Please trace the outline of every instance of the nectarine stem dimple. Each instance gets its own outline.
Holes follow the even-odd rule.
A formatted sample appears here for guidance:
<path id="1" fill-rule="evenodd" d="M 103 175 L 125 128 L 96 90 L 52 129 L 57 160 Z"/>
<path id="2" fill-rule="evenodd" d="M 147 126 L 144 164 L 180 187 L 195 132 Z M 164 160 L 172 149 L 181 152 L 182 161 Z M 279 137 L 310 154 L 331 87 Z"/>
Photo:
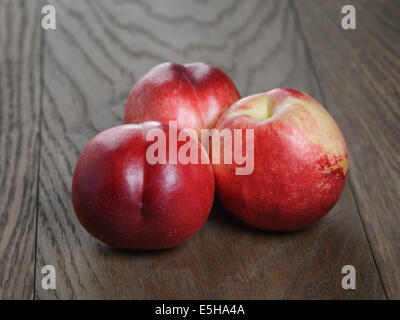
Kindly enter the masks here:
<path id="1" fill-rule="evenodd" d="M 261 95 L 246 102 L 242 107 L 235 110 L 231 115 L 246 115 L 250 117 L 255 121 L 263 121 L 269 119 L 273 115 L 271 103 L 267 95 Z"/>

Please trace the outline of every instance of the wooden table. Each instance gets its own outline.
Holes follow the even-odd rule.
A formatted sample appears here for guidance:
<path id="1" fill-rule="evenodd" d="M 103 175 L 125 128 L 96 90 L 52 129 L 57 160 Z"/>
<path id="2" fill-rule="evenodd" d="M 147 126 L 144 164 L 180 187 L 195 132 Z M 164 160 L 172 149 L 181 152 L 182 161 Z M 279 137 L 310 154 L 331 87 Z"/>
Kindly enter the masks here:
<path id="1" fill-rule="evenodd" d="M 31 299 L 130 298 L 134 299 L 241 298 L 272 299 L 400 299 L 400 293 L 400 40 L 400 2 L 396 0 L 351 0 L 357 11 L 357 30 L 343 30 L 341 8 L 347 1 L 228 0 L 214 1 L 145 0 L 79 1 L 0 0 L 0 299 Z M 311 94 L 327 108 L 337 121 L 347 139 L 350 155 L 350 176 L 342 197 L 332 211 L 318 223 L 303 231 L 292 233 L 276 233 L 256 231 L 235 220 L 217 203 L 203 229 L 188 242 L 174 249 L 155 252 L 130 252 L 115 250 L 97 241 L 85 232 L 78 222 L 72 207 L 70 187 L 74 166 L 81 150 L 96 133 L 122 123 L 125 100 L 134 82 L 150 68 L 163 61 L 179 62 L 206 61 L 220 67 L 232 77 L 243 96 L 277 87 L 293 87 Z M 56 7 L 57 30 L 41 30 L 41 7 L 49 3 Z M 44 290 L 41 285 L 43 265 L 53 265 L 57 273 L 57 290 Z M 341 285 L 343 265 L 353 265 L 356 270 L 356 290 L 344 290 Z"/>

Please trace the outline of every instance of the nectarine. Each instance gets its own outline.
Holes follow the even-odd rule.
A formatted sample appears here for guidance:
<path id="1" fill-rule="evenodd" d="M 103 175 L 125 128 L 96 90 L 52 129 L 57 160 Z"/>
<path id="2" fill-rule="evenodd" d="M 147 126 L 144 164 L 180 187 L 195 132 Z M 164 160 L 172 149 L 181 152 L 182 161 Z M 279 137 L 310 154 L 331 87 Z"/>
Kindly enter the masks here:
<path id="1" fill-rule="evenodd" d="M 73 178 L 72 191 L 72 199 L 77 217 L 86 230 L 98 239 L 114 247 L 128 249 L 159 249 L 177 246 L 196 233 L 205 222 L 211 209 L 214 197 L 214 177 L 211 164 L 204 164 L 158 163 L 150 164 L 146 157 L 146 151 L 152 143 L 147 137 L 151 130 L 157 130 L 165 133 L 168 144 L 169 126 L 155 122 L 146 122 L 138 125 L 121 125 L 102 132 L 93 138 L 83 150 L 77 162 Z M 200 142 L 196 140 L 199 157 L 208 157 Z M 177 149 L 185 143 L 177 140 Z M 170 156 L 167 145 L 166 152 L 167 161 Z"/>
<path id="2" fill-rule="evenodd" d="M 266 230 L 291 231 L 304 228 L 319 220 L 332 208 L 339 198 L 344 188 L 348 172 L 348 156 L 345 141 L 337 124 L 325 109 L 315 100 L 302 92 L 290 89 L 277 89 L 245 98 L 238 101 L 225 112 L 216 125 L 217 130 L 254 129 L 254 171 L 249 175 L 236 175 L 237 163 L 227 164 L 213 164 L 216 181 L 217 194 L 222 203 L 239 219 L 253 227 Z M 223 152 L 223 143 L 219 149 L 211 152 Z"/>
<path id="3" fill-rule="evenodd" d="M 129 95 L 125 109 L 125 123 L 138 123 L 155 120 L 167 124 L 171 121 L 178 121 L 178 128 L 191 128 L 197 130 L 204 128 L 213 128 L 221 114 L 234 102 L 241 98 L 234 84 L 224 72 L 210 64 L 202 63 L 194 63 L 182 65 L 170 63 L 164 63 L 155 67 L 136 82 Z"/>

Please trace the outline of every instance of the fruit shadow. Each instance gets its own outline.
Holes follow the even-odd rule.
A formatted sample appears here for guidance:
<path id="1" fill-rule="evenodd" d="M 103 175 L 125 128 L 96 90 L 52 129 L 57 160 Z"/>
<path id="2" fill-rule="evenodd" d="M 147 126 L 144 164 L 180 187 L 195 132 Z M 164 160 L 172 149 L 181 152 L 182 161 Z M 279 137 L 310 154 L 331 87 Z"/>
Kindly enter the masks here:
<path id="1" fill-rule="evenodd" d="M 275 237 L 286 237 L 289 235 L 294 235 L 302 232 L 307 229 L 301 230 L 288 232 L 276 231 L 268 231 L 255 228 L 248 225 L 238 219 L 226 209 L 216 196 L 214 202 L 213 207 L 209 218 L 207 223 L 211 223 L 230 230 L 235 233 L 240 232 L 250 235 L 264 236 L 266 238 Z"/>
<path id="2" fill-rule="evenodd" d="M 261 238 L 266 241 L 275 239 L 281 239 L 294 237 L 301 233 L 308 232 L 308 228 L 302 230 L 290 232 L 267 231 L 254 228 L 242 222 L 232 215 L 222 204 L 216 196 L 214 201 L 210 215 L 206 223 L 197 234 L 206 233 L 217 233 L 222 231 L 226 233 L 244 235 L 248 237 L 252 237 Z M 155 250 L 133 250 L 114 248 L 108 246 L 104 244 L 99 244 L 104 255 L 113 255 L 125 257 L 135 257 L 139 258 L 150 259 L 155 256 L 162 257 L 165 255 L 179 255 L 179 252 L 186 249 L 186 247 L 190 247 L 190 242 L 194 239 L 190 239 L 177 247 Z"/>
<path id="3" fill-rule="evenodd" d="M 146 258 L 146 257 L 150 258 L 156 256 L 161 256 L 165 255 L 170 254 L 173 252 L 181 250 L 181 248 L 185 246 L 185 243 L 175 247 L 162 249 L 150 250 L 135 250 L 116 248 L 111 247 L 105 244 L 101 244 L 104 255 L 111 255 L 131 257 L 139 257 Z"/>

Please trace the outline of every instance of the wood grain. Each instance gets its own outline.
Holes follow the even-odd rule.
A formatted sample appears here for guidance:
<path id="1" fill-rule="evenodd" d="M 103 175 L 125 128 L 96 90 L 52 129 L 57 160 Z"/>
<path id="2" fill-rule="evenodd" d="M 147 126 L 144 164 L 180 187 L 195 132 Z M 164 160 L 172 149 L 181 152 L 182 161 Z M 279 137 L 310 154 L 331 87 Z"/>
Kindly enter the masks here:
<path id="1" fill-rule="evenodd" d="M 400 173 L 399 169 L 400 157 L 400 93 L 399 89 L 400 75 L 400 43 L 399 39 L 400 29 L 400 1 L 364 1 L 358 0 L 351 3 L 356 9 L 357 29 L 346 31 L 339 26 L 342 18 L 341 9 L 346 1 L 326 1 L 323 5 L 315 6 L 314 1 L 296 1 L 300 16 L 325 96 L 326 102 L 335 118 L 341 123 L 349 146 L 351 167 L 350 174 L 357 201 L 368 236 L 388 297 L 400 300 Z"/>
<path id="2" fill-rule="evenodd" d="M 40 66 L 41 38 L 38 2 L 16 1 L 0 1 L 0 299 L 32 299 L 34 290 L 34 261 L 35 257 L 34 248 L 36 231 L 37 189 L 39 138 L 39 124 L 41 84 L 40 79 Z"/>
<path id="3" fill-rule="evenodd" d="M 211 298 L 257 298 L 311 299 L 322 298 L 384 298 L 384 294 L 353 197 L 348 186 L 339 202 L 328 216 L 317 224 L 301 232 L 283 234 L 256 231 L 234 220 L 217 202 L 205 227 L 187 243 L 174 249 L 154 252 L 130 252 L 115 250 L 97 241 L 85 232 L 76 219 L 72 208 L 70 189 L 74 165 L 83 147 L 99 131 L 122 123 L 125 99 L 135 80 L 156 64 L 168 60 L 176 62 L 207 61 L 220 67 L 230 75 L 244 95 L 283 86 L 296 87 L 322 100 L 315 76 L 311 71 L 293 8 L 288 1 L 220 1 L 216 2 L 178 1 L 82 1 L 78 2 L 54 1 L 57 11 L 58 23 L 56 31 L 46 32 L 44 48 L 44 82 L 37 256 L 36 299 L 119 298 L 162 299 Z M 46 264 L 54 265 L 57 271 L 57 289 L 45 291 L 40 288 L 40 268 Z M 341 268 L 348 263 L 357 268 L 357 290 L 343 290 L 341 286 Z"/>

